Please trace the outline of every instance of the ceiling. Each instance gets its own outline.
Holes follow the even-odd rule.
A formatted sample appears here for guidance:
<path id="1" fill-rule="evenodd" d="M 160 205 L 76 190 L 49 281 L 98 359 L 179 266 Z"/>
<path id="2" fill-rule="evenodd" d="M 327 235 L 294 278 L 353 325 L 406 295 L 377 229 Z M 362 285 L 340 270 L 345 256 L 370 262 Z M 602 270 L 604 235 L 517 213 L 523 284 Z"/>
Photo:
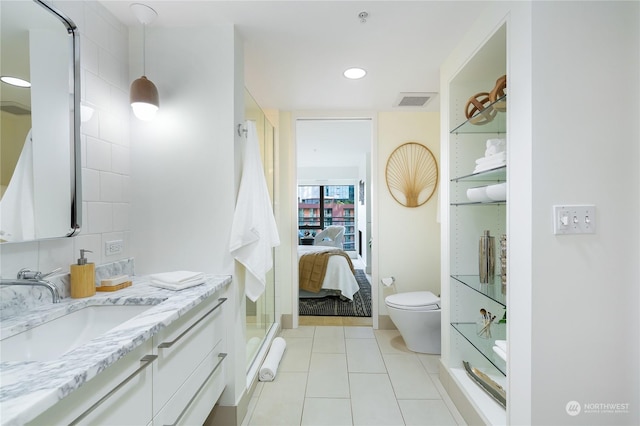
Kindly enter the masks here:
<path id="1" fill-rule="evenodd" d="M 247 88 L 262 107 L 289 110 L 390 111 L 403 109 L 437 111 L 439 102 L 437 95 L 423 107 L 393 107 L 401 92 L 439 92 L 439 67 L 487 3 L 478 1 L 237 1 L 102 0 L 102 4 L 127 25 L 140 25 L 130 11 L 129 4 L 138 1 L 158 11 L 158 18 L 148 26 L 198 26 L 220 23 L 234 23 L 245 44 L 245 79 Z M 360 80 L 348 80 L 342 74 L 345 69 L 356 66 L 366 69 L 368 74 Z M 358 15 L 365 10 L 369 14 L 363 24 Z"/>
<path id="2" fill-rule="evenodd" d="M 245 85 L 260 106 L 287 111 L 312 111 L 331 115 L 331 111 L 439 111 L 439 68 L 486 5 L 485 1 L 267 1 L 230 1 L 103 0 L 103 5 L 128 26 L 140 25 L 128 7 L 134 1 L 141 2 L 157 11 L 159 16 L 149 27 L 200 26 L 221 23 L 234 23 L 244 43 L 245 57 Z M 361 163 L 363 153 L 370 151 L 371 132 L 356 122 L 336 121 L 333 130 L 318 123 L 308 123 L 313 130 L 297 136 L 299 166 L 337 166 L 336 149 L 340 152 L 339 166 L 356 166 Z M 395 107 L 401 93 L 429 92 L 436 93 L 426 105 L 419 107 Z M 367 75 L 359 80 L 348 80 L 342 74 L 344 70 L 353 66 L 365 68 Z M 366 22 L 361 22 L 360 12 L 367 12 Z"/>

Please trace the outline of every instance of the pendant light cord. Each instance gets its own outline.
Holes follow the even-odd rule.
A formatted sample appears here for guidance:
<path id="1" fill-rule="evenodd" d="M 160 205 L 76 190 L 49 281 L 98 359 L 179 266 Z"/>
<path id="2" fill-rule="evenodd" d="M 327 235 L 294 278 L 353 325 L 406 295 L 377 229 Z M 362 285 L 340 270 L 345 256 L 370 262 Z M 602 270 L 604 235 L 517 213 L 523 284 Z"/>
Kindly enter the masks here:
<path id="1" fill-rule="evenodd" d="M 146 76 L 146 24 L 143 23 L 143 48 L 142 46 L 143 52 L 143 75 Z"/>

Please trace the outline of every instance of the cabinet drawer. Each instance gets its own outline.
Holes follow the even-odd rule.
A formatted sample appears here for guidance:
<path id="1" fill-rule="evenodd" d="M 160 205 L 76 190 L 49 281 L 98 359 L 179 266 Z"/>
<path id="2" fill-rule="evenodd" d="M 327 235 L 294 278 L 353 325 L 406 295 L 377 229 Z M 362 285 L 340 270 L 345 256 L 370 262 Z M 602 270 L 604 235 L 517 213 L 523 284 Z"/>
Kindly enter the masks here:
<path id="1" fill-rule="evenodd" d="M 158 358 L 154 364 L 154 384 L 153 399 L 154 415 L 160 410 L 197 367 L 222 339 L 224 333 L 222 307 L 225 299 L 219 299 L 216 294 L 205 301 L 167 328 L 156 335 L 153 339 Z"/>
<path id="2" fill-rule="evenodd" d="M 159 413 L 153 418 L 153 426 L 191 424 L 202 424 L 209 414 L 225 387 L 224 360 L 227 354 L 219 352 L 222 342 L 214 350 L 210 352 L 187 379 Z"/>
<path id="3" fill-rule="evenodd" d="M 86 412 L 86 416 L 79 420 L 76 424 L 113 425 L 145 425 L 152 419 L 152 366 L 154 357 L 150 356 L 152 348 L 149 340 L 121 359 L 94 378 L 33 420 L 30 424 L 38 425 L 71 424 Z M 124 383 L 130 376 L 129 382 Z"/>

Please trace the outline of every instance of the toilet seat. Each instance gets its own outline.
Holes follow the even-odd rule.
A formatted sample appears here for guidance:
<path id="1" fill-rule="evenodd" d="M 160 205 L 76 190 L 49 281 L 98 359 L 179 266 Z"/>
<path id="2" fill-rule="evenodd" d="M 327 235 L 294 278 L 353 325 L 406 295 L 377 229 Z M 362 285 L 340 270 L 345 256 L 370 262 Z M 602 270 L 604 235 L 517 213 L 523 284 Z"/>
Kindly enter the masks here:
<path id="1" fill-rule="evenodd" d="M 398 293 L 387 296 L 385 300 L 386 305 L 397 309 L 415 311 L 427 311 L 440 309 L 440 298 L 428 291 L 418 291 L 414 292 Z"/>

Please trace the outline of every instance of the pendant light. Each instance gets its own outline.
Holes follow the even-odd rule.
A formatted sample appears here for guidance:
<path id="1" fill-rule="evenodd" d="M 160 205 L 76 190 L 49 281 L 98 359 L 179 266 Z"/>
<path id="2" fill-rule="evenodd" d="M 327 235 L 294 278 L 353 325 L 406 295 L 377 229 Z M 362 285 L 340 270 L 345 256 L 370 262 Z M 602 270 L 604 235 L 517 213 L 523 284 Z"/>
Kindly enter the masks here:
<path id="1" fill-rule="evenodd" d="M 157 16 L 156 11 L 148 6 L 138 3 L 134 3 L 129 6 L 132 12 L 143 26 L 143 75 L 132 83 L 130 87 L 130 102 L 135 116 L 140 119 L 146 121 L 153 120 L 159 107 L 159 97 L 157 87 L 146 76 L 146 25 L 152 22 Z"/>

